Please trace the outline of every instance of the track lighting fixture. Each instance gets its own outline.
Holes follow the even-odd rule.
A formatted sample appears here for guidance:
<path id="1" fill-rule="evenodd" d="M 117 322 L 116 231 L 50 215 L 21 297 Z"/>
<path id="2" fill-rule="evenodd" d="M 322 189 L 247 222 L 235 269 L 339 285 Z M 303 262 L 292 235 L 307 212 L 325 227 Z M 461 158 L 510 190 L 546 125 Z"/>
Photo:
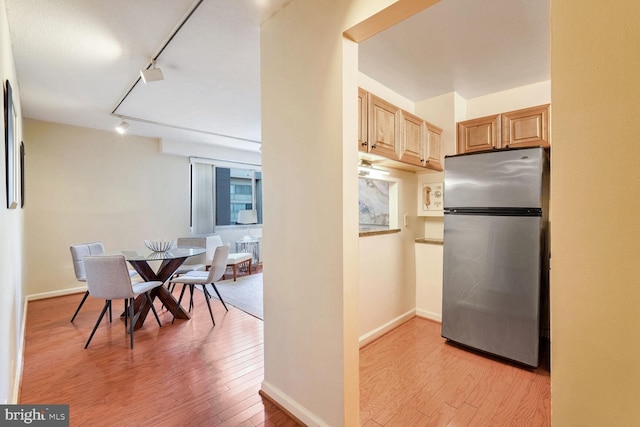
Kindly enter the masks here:
<path id="1" fill-rule="evenodd" d="M 117 126 L 116 127 L 116 131 L 120 134 L 125 134 L 130 125 L 129 124 L 126 120 L 122 119 L 121 123 Z"/>
<path id="2" fill-rule="evenodd" d="M 163 76 L 162 71 L 158 68 L 156 68 L 156 61 L 152 59 L 151 64 L 151 68 L 145 69 L 140 71 L 140 75 L 144 83 L 148 83 L 150 82 L 163 80 Z"/>

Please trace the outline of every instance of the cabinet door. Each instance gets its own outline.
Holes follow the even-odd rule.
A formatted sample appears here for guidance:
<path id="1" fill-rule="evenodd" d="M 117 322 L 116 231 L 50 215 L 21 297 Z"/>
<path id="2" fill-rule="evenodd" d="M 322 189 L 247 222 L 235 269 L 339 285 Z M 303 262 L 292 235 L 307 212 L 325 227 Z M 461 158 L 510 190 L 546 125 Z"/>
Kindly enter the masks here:
<path id="1" fill-rule="evenodd" d="M 457 132 L 457 150 L 458 154 L 473 152 L 490 150 L 494 148 L 498 148 L 500 143 L 500 114 L 496 115 L 485 117 L 459 122 Z"/>
<path id="2" fill-rule="evenodd" d="M 423 167 L 425 158 L 426 134 L 423 130 L 423 125 L 424 121 L 418 117 L 401 110 L 401 153 L 400 160 L 403 162 Z"/>
<path id="3" fill-rule="evenodd" d="M 396 151 L 399 134 L 399 108 L 369 93 L 368 96 L 368 130 L 369 151 L 393 160 L 398 160 L 399 157 Z"/>
<path id="4" fill-rule="evenodd" d="M 502 147 L 533 147 L 540 146 L 545 148 L 550 146 L 549 137 L 549 104 L 505 113 L 502 114 Z"/>
<path id="5" fill-rule="evenodd" d="M 427 151 L 425 157 L 425 165 L 431 169 L 441 171 L 443 170 L 441 160 L 442 146 L 441 135 L 443 130 L 425 121 L 427 138 Z"/>
<path id="6" fill-rule="evenodd" d="M 367 105 L 367 92 L 359 87 L 358 92 L 358 149 L 365 152 L 369 151 L 367 132 L 367 116 L 368 112 Z"/>

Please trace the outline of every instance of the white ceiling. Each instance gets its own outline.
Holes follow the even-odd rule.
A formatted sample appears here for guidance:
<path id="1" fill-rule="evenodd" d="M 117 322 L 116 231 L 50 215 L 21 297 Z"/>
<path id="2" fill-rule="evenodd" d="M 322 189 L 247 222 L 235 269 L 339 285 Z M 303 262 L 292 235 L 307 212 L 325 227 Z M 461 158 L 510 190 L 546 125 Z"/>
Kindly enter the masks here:
<path id="1" fill-rule="evenodd" d="M 129 118 L 131 134 L 185 141 L 211 143 L 258 151 L 260 139 L 260 74 L 259 25 L 292 0 L 5 0 L 24 117 L 112 131 L 120 120 L 110 114 Z M 444 0 L 420 14 L 360 44 L 360 71 L 413 101 L 453 91 L 467 98 L 549 79 L 548 0 Z M 138 80 L 139 69 L 147 67 L 154 56 L 165 80 L 146 84 Z M 168 40 L 191 11 L 193 12 L 173 38 Z"/>

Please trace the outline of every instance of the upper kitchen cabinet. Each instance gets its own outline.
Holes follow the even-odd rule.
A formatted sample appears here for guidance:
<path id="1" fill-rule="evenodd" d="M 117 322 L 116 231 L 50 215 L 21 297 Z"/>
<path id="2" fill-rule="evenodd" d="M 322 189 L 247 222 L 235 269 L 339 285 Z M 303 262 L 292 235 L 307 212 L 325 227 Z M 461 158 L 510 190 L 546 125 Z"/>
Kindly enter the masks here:
<path id="1" fill-rule="evenodd" d="M 427 137 L 427 150 L 425 158 L 425 166 L 431 169 L 441 171 L 443 170 L 441 162 L 442 146 L 441 135 L 442 137 L 442 129 L 427 122 L 425 122 L 426 133 Z"/>
<path id="2" fill-rule="evenodd" d="M 358 92 L 358 149 L 365 152 L 369 151 L 368 148 L 368 127 L 367 129 L 368 122 L 367 117 L 368 113 L 367 102 L 367 92 L 359 87 Z"/>
<path id="3" fill-rule="evenodd" d="M 416 116 L 402 110 L 401 115 L 401 152 L 400 161 L 418 166 L 424 166 L 425 158 L 425 154 L 427 151 L 427 135 L 423 128 L 423 120 Z"/>
<path id="4" fill-rule="evenodd" d="M 458 154 L 490 150 L 495 148 L 540 147 L 546 148 L 550 147 L 549 130 L 549 104 L 543 105 L 465 121 L 457 123 L 457 149 Z"/>
<path id="5" fill-rule="evenodd" d="M 368 151 L 375 154 L 394 160 L 398 160 L 399 156 L 396 150 L 399 134 L 400 109 L 397 107 L 370 93 L 369 92 L 367 101 L 368 105 Z"/>
<path id="6" fill-rule="evenodd" d="M 533 147 L 540 146 L 546 148 L 550 147 L 549 138 L 549 104 L 540 106 L 523 109 L 502 114 L 502 140 L 501 147 Z"/>
<path id="7" fill-rule="evenodd" d="M 442 171 L 441 156 L 442 152 L 441 129 L 415 115 L 405 111 L 378 97 L 360 88 L 358 94 L 358 150 L 374 154 L 394 161 L 390 167 L 395 167 L 406 170 L 419 171 L 423 168 Z"/>
<path id="8" fill-rule="evenodd" d="M 441 154 L 441 138 L 442 130 L 418 117 L 405 111 L 401 111 L 401 152 L 400 161 L 418 166 L 425 167 L 435 170 L 442 170 L 441 162 L 440 158 Z"/>
<path id="9" fill-rule="evenodd" d="M 459 122 L 457 128 L 457 150 L 458 154 L 490 150 L 494 148 L 499 148 L 500 142 L 500 114 L 490 116 Z"/>

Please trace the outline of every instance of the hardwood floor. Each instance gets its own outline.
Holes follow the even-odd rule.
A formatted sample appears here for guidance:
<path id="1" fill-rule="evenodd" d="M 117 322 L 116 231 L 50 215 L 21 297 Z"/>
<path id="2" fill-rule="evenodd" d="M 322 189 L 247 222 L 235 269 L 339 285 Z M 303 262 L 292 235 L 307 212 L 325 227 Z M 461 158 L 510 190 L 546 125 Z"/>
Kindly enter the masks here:
<path id="1" fill-rule="evenodd" d="M 550 378 L 547 357 L 538 369 L 532 370 L 449 344 L 440 335 L 440 324 L 416 317 L 360 350 L 360 424 L 367 427 L 385 426 L 550 426 Z"/>
<path id="2" fill-rule="evenodd" d="M 263 325 L 261 321 L 232 307 L 226 313 L 217 299 L 211 301 L 217 326 L 213 327 L 202 294 L 195 295 L 195 307 L 192 320 L 171 322 L 172 316 L 164 311 L 159 312 L 163 327 L 159 328 L 152 317 L 135 334 L 135 347 L 132 351 L 121 319 L 115 318 L 110 326 L 104 319 L 87 350 L 82 348 L 104 303 L 90 297 L 73 324 L 69 320 L 81 298 L 81 294 L 29 302 L 20 403 L 70 404 L 71 426 L 133 425 L 145 426 L 297 426 L 296 422 L 258 394 L 263 375 Z M 360 350 L 360 421 L 362 426 L 550 426 L 550 381 L 547 361 L 538 369 L 530 370 L 447 344 L 440 336 L 440 324 L 419 318 L 414 318 Z M 120 313 L 122 302 L 114 302 L 114 316 Z"/>
<path id="3" fill-rule="evenodd" d="M 171 325 L 172 316 L 163 310 L 158 312 L 164 327 L 160 328 L 150 315 L 143 327 L 135 332 L 134 350 L 130 350 L 128 336 L 124 331 L 123 321 L 117 317 L 123 308 L 122 301 L 114 301 L 114 318 L 111 326 L 104 318 L 87 350 L 83 347 L 103 305 L 103 301 L 89 297 L 73 324 L 69 320 L 81 298 L 80 294 L 30 302 L 28 307 L 24 364 L 19 403 L 46 404 L 69 404 L 71 426 L 104 426 L 297 426 L 296 422 L 258 394 L 263 375 L 263 322 L 230 306 L 227 313 L 218 300 L 211 300 L 217 326 L 212 326 L 202 293 L 193 296 L 195 305 L 192 320 L 177 320 Z"/>

